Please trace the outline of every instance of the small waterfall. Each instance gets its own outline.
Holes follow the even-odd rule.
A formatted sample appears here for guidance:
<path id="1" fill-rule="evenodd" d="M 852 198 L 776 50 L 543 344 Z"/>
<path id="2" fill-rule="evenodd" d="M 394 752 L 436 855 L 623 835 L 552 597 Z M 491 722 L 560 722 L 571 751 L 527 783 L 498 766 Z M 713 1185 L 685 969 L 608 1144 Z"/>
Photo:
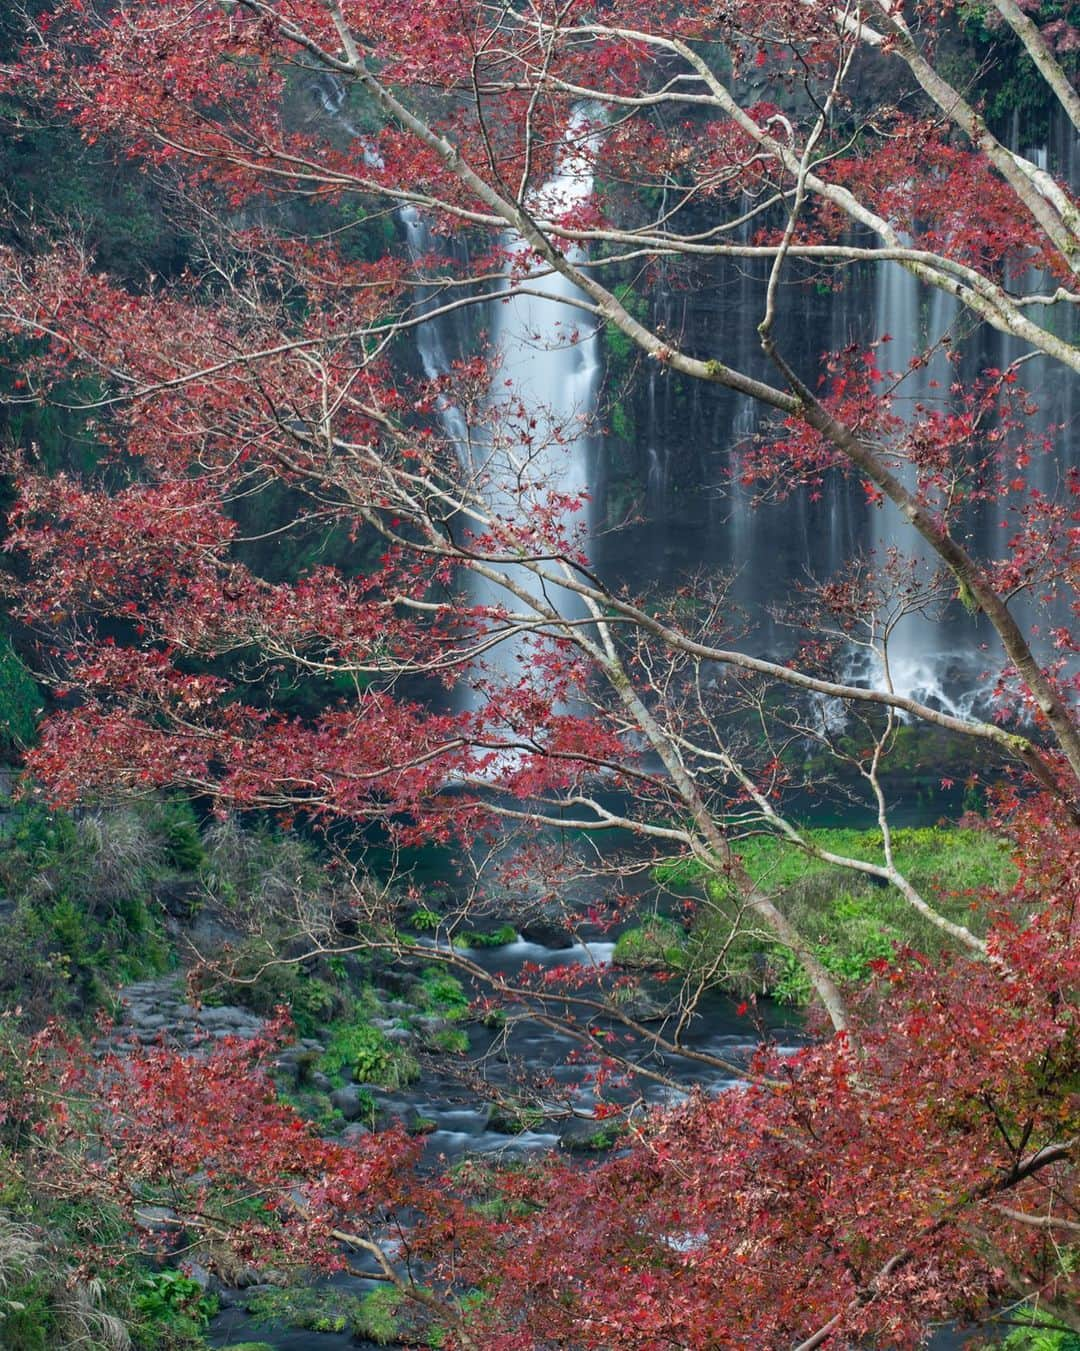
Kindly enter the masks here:
<path id="1" fill-rule="evenodd" d="M 448 373 L 452 367 L 444 339 L 443 327 L 439 319 L 433 318 L 416 326 L 417 349 L 425 375 L 433 381 Z M 410 203 L 399 208 L 398 217 L 404 227 L 409 254 L 415 264 L 421 263 L 431 252 L 431 238 L 429 229 L 421 213 Z M 460 408 L 441 395 L 438 401 L 438 411 L 444 430 L 456 449 L 460 462 L 467 465 L 469 430 L 465 417 Z M 433 308 L 437 302 L 421 293 L 416 306 L 420 316 Z"/>
<path id="2" fill-rule="evenodd" d="M 946 402 L 952 378 L 950 364 L 939 342 L 955 318 L 955 302 L 937 288 L 925 288 L 898 263 L 886 263 L 877 270 L 876 335 L 890 334 L 891 341 L 878 349 L 878 366 L 895 380 L 894 411 L 910 425 L 923 415 L 920 410 Z M 946 630 L 940 619 L 913 612 L 896 621 L 889 639 L 889 672 L 895 692 L 921 699 L 959 713 L 964 699 L 950 687 L 967 654 L 947 649 Z M 936 560 L 922 538 L 911 528 L 888 499 L 875 512 L 871 535 L 877 571 L 881 572 L 895 557 L 899 586 L 926 587 L 936 568 Z M 918 487 L 915 467 L 902 463 L 895 470 L 911 491 Z M 885 682 L 883 670 L 867 671 L 863 663 L 862 675 L 876 685 Z M 881 618 L 895 612 L 896 602 L 886 599 Z M 934 353 L 920 365 L 911 364 L 932 348 Z"/>

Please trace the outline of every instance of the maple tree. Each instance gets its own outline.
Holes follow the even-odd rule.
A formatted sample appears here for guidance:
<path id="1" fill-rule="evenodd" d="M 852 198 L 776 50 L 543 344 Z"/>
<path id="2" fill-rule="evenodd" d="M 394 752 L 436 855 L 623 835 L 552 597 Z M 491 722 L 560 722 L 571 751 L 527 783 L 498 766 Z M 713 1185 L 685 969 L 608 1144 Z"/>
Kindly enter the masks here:
<path id="1" fill-rule="evenodd" d="M 638 1150 L 564 1193 L 578 1213 L 603 1214 L 602 1189 L 633 1173 L 641 1205 L 595 1225 L 597 1285 L 553 1296 L 571 1324 L 545 1337 L 603 1345 L 658 1346 L 643 1304 L 591 1327 L 615 1253 L 634 1250 L 652 1206 L 669 1209 L 640 1292 L 672 1318 L 687 1265 L 701 1268 L 701 1288 L 687 1299 L 684 1344 L 779 1344 L 815 1330 L 912 1336 L 919 1321 L 1007 1283 L 985 1247 L 1023 1290 L 1057 1288 L 1065 1274 L 1035 1277 L 1054 1226 L 1036 1227 L 1023 1197 L 1068 1170 L 1075 1124 L 1067 1090 L 1076 937 L 1064 881 L 1027 927 L 985 938 L 920 892 L 896 864 L 882 772 L 902 718 L 948 731 L 1009 760 L 1071 849 L 1080 803 L 1074 637 L 1057 612 L 1048 656 L 1016 619 L 1018 595 L 1055 598 L 1075 581 L 1075 481 L 1050 499 L 1026 475 L 1037 440 L 1017 369 L 1033 353 L 1074 379 L 1080 355 L 1044 316 L 1074 304 L 1080 220 L 1068 182 L 997 138 L 979 107 L 978 70 L 962 88 L 944 74 L 964 14 L 946 4 L 568 4 L 204 3 L 186 8 L 145 0 L 95 14 L 74 0 L 38 20 L 8 85 L 145 162 L 201 222 L 206 258 L 181 277 L 133 288 L 101 274 L 74 240 L 5 248 L 0 322 L 33 349 L 21 364 L 22 398 L 72 398 L 96 409 L 105 472 L 97 483 L 22 470 L 10 541 L 31 567 L 18 597 L 22 618 L 41 627 L 65 701 L 46 723 L 28 765 L 58 803 L 175 785 L 234 809 L 267 808 L 325 825 L 378 822 L 395 841 L 471 844 L 505 826 L 632 832 L 658 856 L 689 857 L 796 956 L 839 1037 L 732 1104 L 697 1103 L 646 1134 Z M 408 380 L 400 373 L 400 340 L 452 314 L 515 295 L 554 298 L 566 307 L 563 341 L 580 342 L 579 325 L 611 327 L 665 371 L 735 390 L 773 410 L 775 426 L 745 451 L 746 483 L 812 493 L 846 475 L 903 522 L 940 574 L 858 560 L 800 604 L 804 644 L 789 661 L 748 651 L 721 581 L 709 578 L 668 599 L 634 597 L 595 574 L 588 559 L 583 490 L 557 473 L 578 420 L 545 415 L 476 356 Z M 904 371 L 891 372 L 883 333 L 800 372 L 776 339 L 778 294 L 793 276 L 831 283 L 849 267 L 889 263 L 957 301 L 970 333 L 992 329 L 1024 344 L 1025 357 L 954 392 L 946 408 L 902 409 Z M 866 1028 L 809 940 L 739 862 L 738 834 L 749 826 L 892 886 L 962 954 L 942 972 L 907 976 L 884 1032 Z M 759 1271 L 717 1332 L 716 1294 L 699 1250 L 733 1215 L 723 1158 L 766 1172 L 743 1138 L 779 1139 L 776 1191 L 789 1195 L 802 1150 L 783 1123 L 791 1112 L 822 1155 L 817 1116 L 842 1139 L 827 1175 L 853 1185 L 875 1140 L 893 1164 L 881 1184 L 912 1171 L 908 1202 L 829 1237 L 815 1186 L 798 1214 L 763 1194 L 738 1198 L 745 1234 L 793 1262 L 838 1262 L 847 1275 L 786 1301 Z M 757 330 L 774 383 L 692 349 L 631 305 L 619 269 L 675 261 L 693 272 L 728 258 L 764 266 Z M 985 620 L 998 647 L 992 717 L 958 716 L 896 688 L 888 661 L 894 626 L 955 596 Z M 880 856 L 826 854 L 789 814 L 791 740 L 814 740 L 846 757 L 880 820 Z M 362 570 L 323 565 L 284 580 L 245 561 L 238 503 L 283 488 L 296 513 L 278 529 L 337 530 L 365 552 Z M 989 7 L 1071 126 L 1080 130 L 1070 15 L 997 0 Z M 530 1308 L 547 1309 L 544 1220 L 562 1213 L 542 1179 L 521 1223 L 471 1234 L 470 1251 L 498 1263 L 506 1237 L 521 1239 L 535 1266 L 495 1300 L 515 1321 L 485 1345 L 528 1345 Z M 987 1019 L 974 1044 L 1003 1046 L 1001 1101 L 974 1116 L 973 1063 L 942 1074 L 942 1025 L 919 1010 L 967 1001 Z M 349 230 L 296 229 L 295 206 L 421 212 L 429 251 L 352 249 Z M 292 674 L 349 683 L 353 691 L 308 719 L 276 709 L 261 691 Z M 1041 1059 L 1054 1065 L 1057 1120 L 1018 1127 L 1024 1143 L 1003 1175 L 987 1133 L 1013 1140 Z M 1009 557 L 977 557 L 969 521 L 989 503 L 1010 519 Z M 348 137 L 297 109 L 305 81 L 350 114 Z M 862 728 L 853 754 L 813 712 L 837 699 Z M 873 686 L 843 676 L 850 641 L 875 650 L 883 677 Z M 694 1190 L 684 1167 L 702 1132 L 716 1167 Z M 863 107 L 857 76 L 870 68 L 896 101 Z M 1011 1037 L 1030 988 L 1041 1000 L 1037 1034 Z M 994 1189 L 1004 1176 L 1026 1218 L 1005 1226 Z M 766 72 L 774 98 L 744 97 L 751 70 Z M 678 1190 L 696 1196 L 686 1252 Z M 896 1141 L 914 1119 L 915 1159 Z M 718 1262 L 752 1253 L 744 1236 Z"/>

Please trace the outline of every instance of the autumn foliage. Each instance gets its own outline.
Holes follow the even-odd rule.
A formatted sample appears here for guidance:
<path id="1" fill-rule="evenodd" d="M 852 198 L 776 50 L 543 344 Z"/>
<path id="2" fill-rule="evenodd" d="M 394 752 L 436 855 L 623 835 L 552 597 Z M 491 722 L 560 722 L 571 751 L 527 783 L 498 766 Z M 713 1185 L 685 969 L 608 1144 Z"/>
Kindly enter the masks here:
<path id="1" fill-rule="evenodd" d="M 53 707 L 27 760 L 29 788 L 66 805 L 176 787 L 220 812 L 265 810 L 328 832 L 377 830 L 392 846 L 489 844 L 504 827 L 630 833 L 651 862 L 678 858 L 739 904 L 803 968 L 824 1013 L 821 1041 L 793 1056 L 763 1049 L 740 1087 L 642 1117 L 607 1162 L 438 1180 L 415 1169 L 416 1148 L 395 1132 L 347 1147 L 323 1141 L 274 1097 L 262 1068 L 270 1043 L 181 1058 L 161 1046 L 103 1060 L 49 1029 L 7 1071 L 4 1127 L 60 1189 L 110 1197 L 136 1224 L 147 1193 L 175 1212 L 175 1229 L 249 1257 L 334 1270 L 362 1251 L 389 1282 L 443 1313 L 452 1344 L 490 1348 L 811 1347 L 858 1337 L 913 1347 L 934 1319 L 980 1316 L 1018 1295 L 1075 1325 L 1077 1211 L 1080 739 L 1076 722 L 1076 471 L 1040 488 L 1031 465 L 1061 450 L 1020 373 L 1031 358 L 1075 381 L 1080 355 L 1053 318 L 1077 303 L 1080 213 L 1066 173 L 1008 147 L 987 120 L 989 61 L 950 84 L 973 17 L 954 5 L 543 1 L 524 6 L 375 0 L 135 0 L 113 7 L 63 0 L 29 26 L 21 59 L 0 74 L 4 95 L 35 115 L 60 118 L 156 175 L 199 247 L 181 274 L 136 285 L 103 275 L 78 239 L 23 221 L 0 248 L 0 328 L 19 358 L 15 403 L 76 405 L 90 419 L 96 474 L 46 474 L 28 446 L 10 457 L 19 485 L 7 542 L 21 570 L 11 599 L 53 684 Z M 500 370 L 498 353 L 449 354 L 437 373 L 402 357 L 423 324 L 538 293 L 563 305 L 566 347 L 608 329 L 657 377 L 704 381 L 758 402 L 774 420 L 742 449 L 733 482 L 752 494 L 822 496 L 847 479 L 871 510 L 899 514 L 917 560 L 863 558 L 777 606 L 800 611 L 792 650 L 761 656 L 719 578 L 694 579 L 671 597 L 637 597 L 590 565 L 587 492 L 558 475 L 583 419 L 546 417 Z M 893 887 L 958 950 L 938 963 L 903 951 L 856 999 L 739 861 L 740 830 L 762 830 L 820 858 L 788 807 L 815 755 L 836 758 L 881 823 L 881 855 L 831 861 Z M 948 731 L 989 757 L 1020 879 L 1012 895 L 980 898 L 994 917 L 987 936 L 945 916 L 896 867 L 882 774 L 903 720 Z M 961 315 L 940 351 L 894 363 L 887 332 L 862 337 L 800 369 L 775 335 L 780 286 L 841 286 L 848 268 L 897 266 Z M 958 714 L 898 687 L 888 664 L 892 613 L 964 612 L 987 651 L 981 705 Z M 763 378 L 725 350 L 695 351 L 640 298 L 664 273 L 691 290 L 723 264 L 754 277 Z M 1071 8 L 996 0 L 991 10 L 1051 106 L 1080 131 Z M 337 560 L 277 568 L 255 545 L 313 534 L 338 541 Z M 1023 347 L 1023 355 L 972 375 L 959 349 L 977 331 Z M 952 387 L 911 409 L 904 385 L 938 358 Z M 843 659 L 862 633 L 882 678 L 855 679 Z M 290 708 L 280 692 L 307 680 L 326 695 L 317 714 Z M 980 555 L 972 522 L 1001 513 L 1000 547 Z M 247 533 L 244 504 L 271 500 L 277 514 L 267 532 Z M 822 712 L 837 704 L 856 731 L 839 737 Z M 518 885 L 541 849 L 518 856 Z M 405 241 L 420 220 L 426 253 Z"/>

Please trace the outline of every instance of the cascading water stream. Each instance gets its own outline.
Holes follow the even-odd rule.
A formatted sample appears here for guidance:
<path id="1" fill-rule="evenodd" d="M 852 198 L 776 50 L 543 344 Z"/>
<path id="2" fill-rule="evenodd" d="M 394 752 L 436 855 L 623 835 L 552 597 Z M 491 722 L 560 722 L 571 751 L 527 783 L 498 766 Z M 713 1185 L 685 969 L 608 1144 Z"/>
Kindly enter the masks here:
<path id="1" fill-rule="evenodd" d="M 956 303 L 937 288 L 926 288 L 898 263 L 886 263 L 876 271 L 876 336 L 890 335 L 890 341 L 879 349 L 878 363 L 894 384 L 894 410 L 910 426 L 932 406 L 942 407 L 947 400 L 953 376 L 942 340 L 956 317 Z M 895 692 L 920 699 L 958 715 L 969 713 L 978 691 L 970 652 L 950 642 L 949 631 L 938 616 L 913 611 L 893 621 L 888 641 L 889 680 Z M 870 538 L 878 572 L 895 565 L 898 587 L 926 588 L 937 566 L 930 549 L 887 499 L 875 512 Z M 874 685 L 885 686 L 885 670 L 864 651 L 852 658 L 853 672 Z M 917 488 L 917 473 L 911 464 L 901 464 L 896 471 L 910 490 Z M 895 611 L 897 602 L 889 598 L 883 606 L 881 620 Z"/>
<path id="2" fill-rule="evenodd" d="M 500 418 L 496 402 L 488 410 L 497 434 L 470 437 L 468 468 L 488 515 L 494 520 L 520 525 L 533 505 L 543 506 L 551 492 L 568 502 L 587 500 L 592 470 L 590 424 L 596 413 L 601 374 L 596 327 L 569 304 L 581 296 L 573 284 L 559 273 L 529 264 L 521 238 L 507 235 L 503 242 L 508 258 L 508 278 L 520 278 L 531 294 L 516 294 L 494 303 L 490 326 L 491 340 L 499 366 L 498 386 L 510 391 L 511 414 Z M 571 119 L 555 171 L 531 205 L 547 214 L 560 214 L 587 200 L 593 189 L 592 150 L 585 114 L 577 111 Z M 555 586 L 545 586 L 528 568 L 511 565 L 502 569 L 516 588 L 570 618 L 581 618 L 585 611 L 577 598 Z M 493 646 L 485 656 L 481 679 L 518 684 L 528 673 L 527 648 L 513 638 Z M 529 603 L 494 580 L 474 573 L 469 579 L 471 604 L 521 612 Z M 575 513 L 567 506 L 555 510 L 555 529 L 569 537 L 589 527 L 584 510 Z M 467 685 L 460 694 L 466 708 L 483 706 L 483 688 Z M 573 248 L 566 255 L 575 262 L 584 256 Z"/>

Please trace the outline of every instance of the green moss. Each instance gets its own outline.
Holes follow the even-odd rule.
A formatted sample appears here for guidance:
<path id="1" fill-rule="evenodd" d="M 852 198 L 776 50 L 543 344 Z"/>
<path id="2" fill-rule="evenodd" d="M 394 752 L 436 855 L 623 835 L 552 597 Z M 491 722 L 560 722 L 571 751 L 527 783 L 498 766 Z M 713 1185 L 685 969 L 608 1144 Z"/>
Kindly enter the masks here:
<path id="1" fill-rule="evenodd" d="M 388 1345 L 407 1336 L 410 1342 L 416 1341 L 415 1306 L 395 1289 L 378 1289 L 362 1297 L 342 1293 L 332 1289 L 304 1289 L 263 1291 L 251 1298 L 246 1308 L 253 1317 L 276 1327 L 283 1325 L 319 1333 L 350 1333 L 353 1337 L 366 1339 L 380 1345 Z"/>
<path id="2" fill-rule="evenodd" d="M 462 983 L 443 968 L 432 966 L 422 970 L 420 984 L 413 990 L 412 997 L 421 1012 L 432 1014 L 454 1021 L 464 1018 L 469 1011 L 469 1000 Z"/>
<path id="3" fill-rule="evenodd" d="M 778 837 L 765 835 L 740 841 L 738 848 L 744 867 L 757 886 L 780 899 L 782 911 L 810 942 L 824 967 L 842 982 L 862 982 L 870 977 L 873 961 L 890 958 L 898 944 L 934 954 L 949 941 L 938 928 L 918 914 L 895 889 L 805 854 Z M 755 920 L 743 912 L 731 887 L 722 877 L 708 877 L 696 862 L 678 861 L 658 870 L 662 881 L 676 889 L 704 883 L 705 898 L 691 931 L 682 960 L 691 967 L 711 964 L 725 948 L 719 983 L 739 992 L 759 991 L 795 1003 L 807 1002 L 812 992 L 800 963 Z M 933 827 L 894 832 L 894 858 L 901 872 L 946 917 L 979 932 L 987 921 L 977 902 L 982 889 L 1006 890 L 1016 876 L 1006 843 L 986 832 Z M 841 828 L 807 831 L 812 842 L 823 850 L 884 864 L 881 833 Z M 650 947 L 631 931 L 631 956 L 640 948 L 645 958 L 663 956 L 662 934 Z"/>
<path id="4" fill-rule="evenodd" d="M 469 931 L 455 935 L 452 941 L 455 947 L 478 949 L 506 946 L 516 942 L 517 934 L 512 925 L 506 924 L 491 932 Z"/>
<path id="5" fill-rule="evenodd" d="M 469 1052 L 470 1046 L 468 1034 L 463 1030 L 455 1028 L 450 1028 L 435 1032 L 430 1038 L 429 1044 L 433 1048 L 444 1053 L 461 1055 Z"/>
<path id="6" fill-rule="evenodd" d="M 357 1331 L 378 1345 L 388 1345 L 400 1337 L 400 1312 L 403 1298 L 395 1289 L 381 1289 L 373 1291 L 364 1297 L 361 1308 L 361 1325 Z"/>
<path id="7" fill-rule="evenodd" d="M 648 919 L 643 925 L 623 931 L 616 942 L 612 958 L 614 965 L 639 969 L 684 969 L 687 963 L 686 935 L 682 929 L 672 921 L 659 916 L 655 916 Z"/>

